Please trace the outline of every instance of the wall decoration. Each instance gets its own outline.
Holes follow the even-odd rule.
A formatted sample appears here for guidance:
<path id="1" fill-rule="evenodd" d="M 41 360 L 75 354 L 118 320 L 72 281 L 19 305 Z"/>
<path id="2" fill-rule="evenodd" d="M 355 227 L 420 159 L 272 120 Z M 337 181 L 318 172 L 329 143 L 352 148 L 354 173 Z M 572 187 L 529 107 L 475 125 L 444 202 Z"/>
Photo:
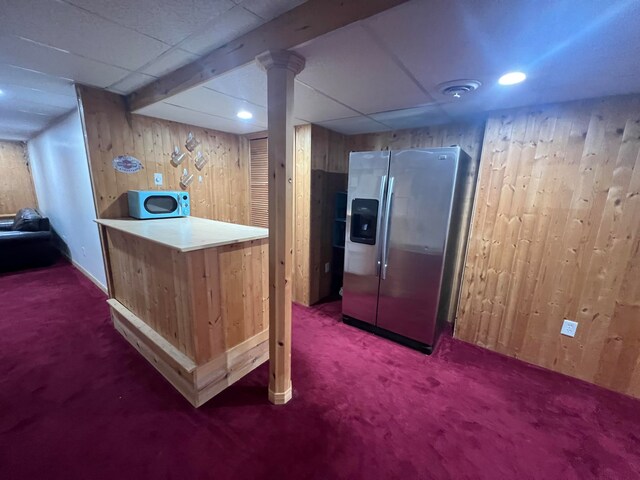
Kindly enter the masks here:
<path id="1" fill-rule="evenodd" d="M 174 145 L 174 150 L 171 154 L 171 162 L 170 162 L 174 167 L 178 167 L 184 160 L 186 153 L 180 151 L 180 148 L 176 145 L 175 147 Z"/>
<path id="2" fill-rule="evenodd" d="M 113 167 L 116 171 L 129 174 L 138 172 L 144 168 L 141 162 L 136 158 L 132 156 L 128 155 L 121 155 L 114 158 L 112 162 Z"/>
<path id="3" fill-rule="evenodd" d="M 194 178 L 194 174 L 190 174 L 186 168 L 185 168 L 182 175 L 180 179 L 180 187 L 184 190 L 186 190 L 191 183 L 193 182 Z"/>
<path id="4" fill-rule="evenodd" d="M 196 155 L 195 162 L 195 166 L 200 172 L 208 162 L 209 158 L 205 156 L 202 152 L 203 151 L 198 151 Z"/>
<path id="5" fill-rule="evenodd" d="M 193 152 L 195 149 L 200 143 L 200 141 L 196 140 L 195 136 L 194 136 L 193 132 L 189 131 L 185 144 L 186 149 L 190 152 Z"/>

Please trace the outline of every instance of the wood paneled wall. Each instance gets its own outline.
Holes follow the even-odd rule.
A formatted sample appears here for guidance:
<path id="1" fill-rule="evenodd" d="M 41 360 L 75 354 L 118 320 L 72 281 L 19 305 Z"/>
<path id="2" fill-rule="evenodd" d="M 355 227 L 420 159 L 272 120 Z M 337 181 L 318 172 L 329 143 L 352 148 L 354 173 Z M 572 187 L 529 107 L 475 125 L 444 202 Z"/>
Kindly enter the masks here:
<path id="1" fill-rule="evenodd" d="M 482 149 L 484 128 L 485 122 L 483 118 L 478 120 L 462 123 L 456 123 L 413 129 L 356 135 L 347 137 L 347 152 L 354 151 L 394 150 L 414 148 L 434 148 L 458 145 L 469 154 L 472 160 L 467 173 L 464 185 L 461 210 L 465 215 L 457 244 L 455 250 L 455 266 L 453 272 L 453 277 L 447 295 L 448 303 L 443 312 L 449 322 L 453 322 L 455 315 L 456 306 L 459 295 L 468 235 L 468 228 L 474 195 L 479 162 Z"/>
<path id="2" fill-rule="evenodd" d="M 33 208 L 37 207 L 37 202 L 32 177 L 26 152 L 25 144 L 21 142 L 10 142 L 0 141 L 0 191 L 0 215 L 8 215 L 15 214 L 19 209 L 27 207 Z"/>
<path id="3" fill-rule="evenodd" d="M 129 189 L 159 190 L 180 190 L 179 181 L 184 167 L 195 174 L 195 179 L 187 190 L 191 197 L 191 215 L 199 217 L 244 224 L 250 223 L 249 179 L 249 141 L 241 136 L 128 113 L 124 101 L 124 97 L 108 92 L 80 85 L 78 89 L 81 101 L 92 180 L 99 218 L 116 218 L 128 216 L 126 193 Z M 177 168 L 170 164 L 171 154 L 176 144 L 185 152 L 184 143 L 190 130 L 201 143 L 194 152 L 201 150 L 210 160 L 200 173 L 191 161 L 187 159 Z M 132 155 L 141 161 L 144 166 L 142 171 L 131 174 L 121 173 L 114 170 L 112 164 L 114 157 L 124 154 Z M 154 173 L 163 173 L 163 186 L 154 186 Z"/>
<path id="4" fill-rule="evenodd" d="M 309 295 L 311 302 L 315 303 L 331 294 L 333 273 L 325 269 L 327 262 L 333 269 L 333 233 L 336 192 L 347 191 L 348 164 L 347 137 L 338 133 L 316 125 L 312 125 L 311 149 L 311 211 L 310 216 L 311 230 L 310 269 Z"/>
<path id="5" fill-rule="evenodd" d="M 326 297 L 331 293 L 332 272 L 325 272 L 325 263 L 332 264 L 333 253 L 332 238 L 335 192 L 347 190 L 348 154 L 346 150 L 347 137 L 316 125 L 302 125 L 295 128 L 294 216 L 295 220 L 294 243 L 293 300 L 306 305 L 313 304 Z"/>
<path id="6" fill-rule="evenodd" d="M 457 338 L 640 398 L 640 96 L 626 96 L 540 107 L 524 108 L 490 115 L 487 122 L 471 234 L 456 328 Z M 579 321 L 575 339 L 559 335 L 564 318 Z"/>
<path id="7" fill-rule="evenodd" d="M 306 305 L 310 305 L 309 299 L 310 251 L 310 212 L 311 184 L 310 180 L 311 174 L 311 124 L 295 126 L 294 139 L 294 223 L 292 287 L 292 301 Z"/>

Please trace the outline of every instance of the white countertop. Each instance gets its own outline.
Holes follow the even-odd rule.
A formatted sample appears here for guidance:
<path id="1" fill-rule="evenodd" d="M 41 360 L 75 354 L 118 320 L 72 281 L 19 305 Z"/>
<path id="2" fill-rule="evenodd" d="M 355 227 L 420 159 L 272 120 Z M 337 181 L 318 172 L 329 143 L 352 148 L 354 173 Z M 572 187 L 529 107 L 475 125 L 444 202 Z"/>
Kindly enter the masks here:
<path id="1" fill-rule="evenodd" d="M 173 218 L 145 220 L 129 219 L 97 219 L 96 222 L 102 225 L 161 244 L 179 251 L 184 252 L 244 242 L 268 237 L 268 229 L 259 227 L 248 226 L 194 217 Z"/>

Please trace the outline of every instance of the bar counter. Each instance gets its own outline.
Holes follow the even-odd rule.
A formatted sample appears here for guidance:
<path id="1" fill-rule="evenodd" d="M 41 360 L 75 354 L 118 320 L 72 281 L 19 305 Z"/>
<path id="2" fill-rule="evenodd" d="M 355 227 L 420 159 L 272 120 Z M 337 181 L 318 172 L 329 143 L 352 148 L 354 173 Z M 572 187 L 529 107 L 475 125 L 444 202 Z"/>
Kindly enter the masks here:
<path id="1" fill-rule="evenodd" d="M 192 217 L 146 220 L 124 219 L 96 219 L 102 230 L 105 247 L 110 310 L 115 328 L 181 393 L 196 407 L 201 405 L 268 359 L 268 229 Z"/>

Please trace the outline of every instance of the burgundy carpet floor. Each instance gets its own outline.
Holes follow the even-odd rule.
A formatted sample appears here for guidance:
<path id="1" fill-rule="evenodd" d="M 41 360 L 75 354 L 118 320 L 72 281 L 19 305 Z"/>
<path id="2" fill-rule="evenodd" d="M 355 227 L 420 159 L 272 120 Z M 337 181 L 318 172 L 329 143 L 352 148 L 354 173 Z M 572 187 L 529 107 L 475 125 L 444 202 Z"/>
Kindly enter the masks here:
<path id="1" fill-rule="evenodd" d="M 286 406 L 276 408 L 267 402 L 267 369 L 264 365 L 199 409 L 194 409 L 116 333 L 110 322 L 104 295 L 71 266 L 63 263 L 52 268 L 0 276 L 0 479 L 384 479 L 640 479 L 640 402 L 446 337 L 431 358 L 340 323 L 337 302 L 314 308 L 294 307 L 293 364 L 294 400 Z"/>

